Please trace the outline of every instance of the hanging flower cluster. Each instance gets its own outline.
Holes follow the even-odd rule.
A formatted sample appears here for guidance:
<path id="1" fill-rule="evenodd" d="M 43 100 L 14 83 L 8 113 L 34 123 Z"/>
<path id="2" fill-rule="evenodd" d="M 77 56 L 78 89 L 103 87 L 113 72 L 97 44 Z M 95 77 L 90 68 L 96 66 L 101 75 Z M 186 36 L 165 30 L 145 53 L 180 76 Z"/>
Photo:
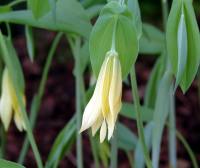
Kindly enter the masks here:
<path id="1" fill-rule="evenodd" d="M 0 116 L 5 129 L 6 130 L 8 130 L 11 120 L 13 112 L 14 110 L 14 120 L 17 127 L 20 131 L 26 130 L 25 124 L 21 114 L 19 103 L 17 99 L 17 96 L 12 82 L 10 78 L 9 73 L 7 68 L 5 68 L 3 73 L 2 84 L 2 92 L 0 100 Z M 25 103 L 25 97 L 24 99 L 24 105 Z M 23 93 L 22 94 L 23 96 Z"/>
<path id="2" fill-rule="evenodd" d="M 82 124 L 80 131 L 81 132 L 89 128 L 90 126 L 92 129 L 92 134 L 95 135 L 95 134 L 98 130 L 100 127 L 100 142 L 103 142 L 106 137 L 108 131 L 108 141 L 112 137 L 114 129 L 117 116 L 121 108 L 122 83 L 121 66 L 118 54 L 115 50 L 110 50 L 112 51 L 107 52 L 105 59 L 101 67 L 99 75 L 97 81 L 94 93 L 92 97 L 86 107 L 83 115 Z"/>

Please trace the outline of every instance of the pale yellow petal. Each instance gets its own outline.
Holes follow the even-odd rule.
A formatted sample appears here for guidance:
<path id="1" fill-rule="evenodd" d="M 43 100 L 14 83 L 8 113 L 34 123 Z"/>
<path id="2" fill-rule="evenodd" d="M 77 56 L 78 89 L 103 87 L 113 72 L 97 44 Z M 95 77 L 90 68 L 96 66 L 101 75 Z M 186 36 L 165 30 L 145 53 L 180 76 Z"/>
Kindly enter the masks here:
<path id="1" fill-rule="evenodd" d="M 8 85 L 9 87 L 8 73 L 6 69 L 4 69 L 2 81 L 2 93 L 0 103 L 0 113 L 1 119 L 3 123 L 5 130 L 9 130 L 8 129 L 12 116 L 12 100 L 10 91 Z"/>
<path id="2" fill-rule="evenodd" d="M 109 113 L 106 118 L 107 125 L 108 129 L 108 140 L 110 140 L 113 134 L 115 126 L 115 121 L 116 121 L 113 117 L 111 113 Z"/>
<path id="3" fill-rule="evenodd" d="M 107 132 L 106 121 L 104 120 L 101 127 L 100 132 L 100 143 L 102 143 L 105 139 Z"/>
<path id="4" fill-rule="evenodd" d="M 94 136 L 102 124 L 103 120 L 103 116 L 101 114 L 97 119 L 92 126 L 92 135 Z"/>
<path id="5" fill-rule="evenodd" d="M 88 103 L 84 111 L 82 121 L 82 125 L 80 131 L 81 132 L 87 129 L 92 126 L 99 116 L 100 116 L 101 112 L 101 102 L 102 86 L 103 86 L 102 84 L 104 80 L 103 79 L 105 75 L 106 67 L 108 61 L 108 57 L 107 59 L 106 57 L 102 65 L 97 81 L 93 96 L 92 97 Z"/>
<path id="6" fill-rule="evenodd" d="M 25 124 L 21 114 L 19 111 L 15 111 L 14 116 L 14 120 L 17 127 L 19 131 L 27 130 L 26 129 Z"/>
<path id="7" fill-rule="evenodd" d="M 92 126 L 97 119 L 101 113 L 101 110 L 97 102 L 96 103 L 96 98 L 95 100 L 93 96 L 87 105 L 85 109 L 83 114 L 82 123 L 81 127 L 80 132 L 82 132 Z"/>
<path id="8" fill-rule="evenodd" d="M 120 62 L 118 56 L 115 56 L 113 64 L 113 70 L 111 83 L 110 87 L 109 96 L 109 103 L 111 115 L 113 116 L 114 121 L 115 121 L 119 112 L 121 108 L 121 103 L 122 87 L 122 82 L 121 67 Z"/>
<path id="9" fill-rule="evenodd" d="M 103 79 L 103 83 L 102 88 L 103 86 L 102 93 L 102 97 L 101 95 L 102 101 L 102 111 L 104 118 L 106 117 L 107 113 L 111 112 L 110 111 L 109 104 L 109 99 L 108 101 L 110 87 L 112 75 L 113 58 L 113 56 L 109 56 L 107 65 L 106 66 L 106 70 L 105 75 Z"/>

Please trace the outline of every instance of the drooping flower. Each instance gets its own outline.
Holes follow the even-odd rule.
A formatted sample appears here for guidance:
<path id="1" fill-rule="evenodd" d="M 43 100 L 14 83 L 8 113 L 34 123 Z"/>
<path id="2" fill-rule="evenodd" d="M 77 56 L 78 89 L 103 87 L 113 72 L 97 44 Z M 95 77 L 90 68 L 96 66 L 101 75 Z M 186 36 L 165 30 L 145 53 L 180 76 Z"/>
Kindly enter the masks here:
<path id="1" fill-rule="evenodd" d="M 5 129 L 6 130 L 8 130 L 11 120 L 13 114 L 14 116 L 14 120 L 17 127 L 19 131 L 27 130 L 26 129 L 25 125 L 20 109 L 19 102 L 18 102 L 16 93 L 11 79 L 10 78 L 7 68 L 5 68 L 3 72 L 2 83 L 2 91 L 0 101 L 0 116 Z M 24 99 L 24 105 L 25 103 L 25 99 L 22 92 L 21 96 L 22 95 Z M 14 111 L 14 115 L 13 113 Z"/>
<path id="2" fill-rule="evenodd" d="M 121 65 L 120 62 L 119 57 L 117 52 L 113 50 L 112 50 L 108 52 L 107 53 L 105 59 L 101 67 L 101 68 L 93 95 L 86 107 L 83 116 L 82 121 L 82 125 L 80 131 L 81 132 L 89 128 L 90 126 L 92 129 L 92 133 L 94 136 L 100 127 L 100 142 L 103 142 L 106 137 L 108 131 L 108 141 L 112 137 L 114 129 L 118 114 L 121 108 L 122 83 Z"/>

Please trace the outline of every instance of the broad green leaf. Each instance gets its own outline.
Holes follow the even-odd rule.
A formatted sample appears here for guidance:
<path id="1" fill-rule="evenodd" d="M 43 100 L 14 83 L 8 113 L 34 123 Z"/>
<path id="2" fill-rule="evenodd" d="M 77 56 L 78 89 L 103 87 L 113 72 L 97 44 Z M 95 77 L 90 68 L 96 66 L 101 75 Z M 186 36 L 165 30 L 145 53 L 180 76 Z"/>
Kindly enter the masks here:
<path id="1" fill-rule="evenodd" d="M 154 109 L 155 105 L 156 97 L 159 84 L 164 72 L 165 68 L 165 61 L 164 63 L 165 57 L 167 55 L 163 54 L 158 59 L 155 64 L 148 80 L 148 82 L 146 88 L 144 100 L 144 105 L 147 107 Z"/>
<path id="2" fill-rule="evenodd" d="M 133 23 L 134 23 L 136 27 L 137 35 L 137 36 L 139 40 L 142 34 L 142 24 L 140 10 L 138 0 L 128 0 L 127 4 L 128 6 L 128 7 L 133 14 Z"/>
<path id="3" fill-rule="evenodd" d="M 120 114 L 125 117 L 127 117 L 131 119 L 135 119 L 136 121 L 136 114 L 134 106 L 132 103 L 123 103 L 122 106 L 122 110 L 121 108 Z M 153 117 L 153 110 L 147 107 L 143 106 L 141 106 L 141 117 L 143 121 L 151 121 Z"/>
<path id="4" fill-rule="evenodd" d="M 69 151 L 69 147 L 70 148 L 73 141 L 75 137 L 76 130 L 76 126 L 75 117 L 73 117 L 60 132 L 55 140 L 55 141 L 48 157 L 48 159 L 45 168 L 57 167 L 58 162 L 59 162 L 67 151 Z"/>
<path id="5" fill-rule="evenodd" d="M 109 2 L 102 10 L 98 19 L 93 28 L 90 38 L 89 45 L 90 53 L 90 57 L 92 65 L 93 70 L 95 75 L 98 76 L 101 66 L 105 58 L 107 52 L 111 50 L 112 43 L 112 39 L 115 39 L 115 48 L 118 53 L 121 64 L 122 70 L 122 74 L 123 78 L 128 74 L 130 69 L 135 62 L 138 54 L 138 44 L 136 32 L 135 28 L 132 22 L 132 16 L 128 9 L 125 5 L 121 6 L 118 2 Z"/>
<path id="6" fill-rule="evenodd" d="M 8 38 L 2 35 L 1 31 L 0 34 L 0 49 L 1 55 L 3 59 L 5 64 L 8 69 L 9 72 L 12 77 L 13 83 L 18 85 L 18 87 L 20 90 L 20 92 L 24 92 L 25 89 L 24 78 L 21 66 L 19 61 L 18 58 L 17 54 L 13 46 L 11 39 Z"/>
<path id="7" fill-rule="evenodd" d="M 3 168 L 25 168 L 25 167 L 21 165 L 14 162 L 8 161 L 9 160 L 0 159 L 0 167 Z"/>
<path id="8" fill-rule="evenodd" d="M 143 32 L 139 42 L 139 52 L 143 54 L 160 54 L 164 50 L 165 40 L 164 34 L 158 29 L 150 24 L 144 23 L 142 27 L 143 28 Z"/>
<path id="9" fill-rule="evenodd" d="M 136 148 L 134 154 L 134 167 L 137 168 L 144 168 L 145 166 L 145 161 L 143 153 L 143 149 L 139 140 L 136 145 Z M 147 147 L 149 151 L 152 145 L 152 136 L 153 126 L 153 122 L 151 122 L 146 125 L 144 130 L 145 142 L 147 146 Z"/>
<path id="10" fill-rule="evenodd" d="M 120 123 L 119 123 L 116 132 L 117 130 L 116 136 L 117 134 L 117 141 L 118 141 L 117 143 L 119 148 L 124 150 L 127 151 L 134 150 L 137 142 L 137 136 L 128 128 L 124 125 Z"/>
<path id="11" fill-rule="evenodd" d="M 25 26 L 25 30 L 26 40 L 27 49 L 30 60 L 33 62 L 35 54 L 35 46 L 34 42 L 33 31 L 31 27 L 27 26 Z"/>
<path id="12" fill-rule="evenodd" d="M 158 168 L 159 167 L 158 163 L 159 165 L 160 148 L 162 135 L 164 126 L 170 109 L 169 107 L 170 103 L 170 95 L 171 91 L 169 90 L 173 89 L 172 82 L 172 75 L 168 69 L 163 76 L 160 82 L 158 90 L 156 99 L 155 110 L 153 118 L 153 125 L 154 123 L 152 142 L 152 163 L 154 168 Z"/>
<path id="13" fill-rule="evenodd" d="M 184 13 L 182 8 L 182 12 L 181 14 L 179 23 L 178 28 L 177 38 L 178 54 L 178 62 L 176 78 L 175 89 L 177 88 L 182 78 L 182 76 L 184 72 L 187 59 L 187 52 L 188 54 L 187 49 L 188 51 L 187 46 L 188 46 L 187 41 L 187 33 L 185 19 Z"/>
<path id="14" fill-rule="evenodd" d="M 187 33 L 184 34 L 186 35 L 187 34 L 187 59 L 183 74 L 181 76 L 181 81 L 179 75 L 177 80 L 180 80 L 180 85 L 183 92 L 186 92 L 188 88 L 189 88 L 195 77 L 199 66 L 200 60 L 200 46 L 199 48 L 200 40 L 200 36 L 198 27 L 193 7 L 192 6 L 192 1 L 188 0 L 182 0 L 178 1 L 173 1 L 172 8 L 170 12 L 170 13 L 167 25 L 167 31 L 166 35 L 167 43 L 167 50 L 172 66 L 173 72 L 177 79 L 178 70 L 179 72 L 180 70 L 180 64 L 178 50 L 179 50 L 178 43 L 178 37 L 179 23 L 181 19 L 182 10 L 183 8 L 184 19 Z M 185 59 L 185 55 L 181 55 L 181 59 Z M 184 60 L 180 61 L 184 63 Z M 184 52 L 184 48 L 182 52 Z"/>
<path id="15" fill-rule="evenodd" d="M 31 11 L 30 10 L 26 10 L 14 11 L 6 13 L 0 14 L 0 22 L 5 21 L 18 24 L 25 24 L 34 27 L 42 28 L 50 30 L 66 32 L 67 33 L 73 33 L 84 36 L 84 37 L 88 38 L 91 30 L 91 25 L 88 18 L 87 14 L 83 8 L 80 3 L 74 0 L 58 0 L 56 4 L 56 21 L 51 11 L 42 17 L 38 19 L 35 19 Z"/>
<path id="16" fill-rule="evenodd" d="M 49 12 L 50 8 L 49 0 L 28 0 L 28 5 L 29 9 L 31 9 L 34 16 L 34 17 L 39 18 L 43 16 L 47 13 Z"/>

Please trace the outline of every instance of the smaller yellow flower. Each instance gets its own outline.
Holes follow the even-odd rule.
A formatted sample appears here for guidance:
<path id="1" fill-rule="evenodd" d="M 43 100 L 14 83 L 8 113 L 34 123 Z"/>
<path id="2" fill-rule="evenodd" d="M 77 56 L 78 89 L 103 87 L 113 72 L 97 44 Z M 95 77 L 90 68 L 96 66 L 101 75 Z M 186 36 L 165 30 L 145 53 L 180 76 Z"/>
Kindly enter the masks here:
<path id="1" fill-rule="evenodd" d="M 19 131 L 27 130 L 26 129 L 25 124 L 21 113 L 19 104 L 17 98 L 16 93 L 9 75 L 7 68 L 5 68 L 3 72 L 2 83 L 2 92 L 0 102 L 0 116 L 5 129 L 7 131 L 10 124 L 12 116 L 12 109 L 14 112 L 14 120 L 17 127 Z M 25 103 L 25 99 L 23 95 L 22 93 L 22 95 L 24 99 L 24 105 Z"/>
<path id="2" fill-rule="evenodd" d="M 95 135 L 95 134 L 98 130 L 100 127 L 100 142 L 102 143 L 106 137 L 108 131 L 108 141 L 112 137 L 115 125 L 116 119 L 117 121 L 117 116 L 121 108 L 122 83 L 121 66 L 117 51 L 112 50 L 108 52 L 107 52 L 106 56 L 101 68 L 97 81 L 93 96 L 92 97 L 86 107 L 83 115 L 82 124 L 80 131 L 81 132 L 91 127 L 93 136 Z"/>

